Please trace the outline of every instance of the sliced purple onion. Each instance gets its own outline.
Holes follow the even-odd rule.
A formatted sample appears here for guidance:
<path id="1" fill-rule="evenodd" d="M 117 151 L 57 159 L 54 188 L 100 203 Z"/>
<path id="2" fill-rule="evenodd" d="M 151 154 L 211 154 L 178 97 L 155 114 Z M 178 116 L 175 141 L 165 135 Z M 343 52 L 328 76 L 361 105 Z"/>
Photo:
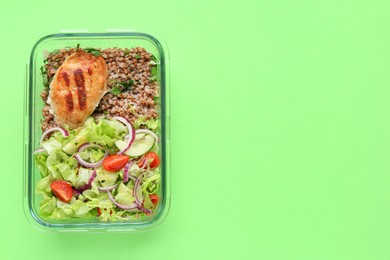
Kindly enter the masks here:
<path id="1" fill-rule="evenodd" d="M 40 143 L 42 146 L 43 141 L 48 134 L 52 132 L 57 131 L 61 132 L 61 134 L 65 137 L 69 136 L 69 135 L 68 131 L 63 128 L 59 127 L 55 127 L 50 129 L 49 129 L 43 132 L 43 133 L 40 139 Z"/>
<path id="2" fill-rule="evenodd" d="M 72 187 L 73 194 L 75 195 L 79 195 L 82 193 L 77 189 Z"/>
<path id="3" fill-rule="evenodd" d="M 115 184 L 115 185 L 107 187 L 98 187 L 98 190 L 102 192 L 107 192 L 112 190 L 116 188 L 117 186 L 117 184 Z"/>
<path id="4" fill-rule="evenodd" d="M 42 153 L 47 151 L 43 148 L 41 147 L 36 149 L 35 149 L 32 154 L 37 154 Z"/>
<path id="5" fill-rule="evenodd" d="M 152 214 L 153 212 L 153 211 L 144 207 L 140 206 L 136 207 L 141 211 L 147 214 Z"/>
<path id="6" fill-rule="evenodd" d="M 78 151 L 79 153 L 89 148 L 99 148 L 104 149 L 104 147 L 102 145 L 98 144 L 92 144 L 87 142 L 87 143 L 82 144 L 78 149 Z"/>
<path id="7" fill-rule="evenodd" d="M 139 191 L 142 178 L 144 174 L 143 172 L 142 175 L 141 173 L 137 179 L 136 179 L 133 190 L 133 197 L 134 197 L 137 204 L 140 205 L 142 204 L 142 200 L 144 200 L 137 195 L 139 195 Z"/>
<path id="8" fill-rule="evenodd" d="M 107 193 L 110 199 L 117 207 L 122 209 L 124 210 L 128 210 L 135 209 L 139 207 L 140 206 L 135 203 L 131 204 L 130 206 L 126 206 L 121 204 L 116 201 L 109 190 L 108 189 Z"/>
<path id="9" fill-rule="evenodd" d="M 108 155 L 108 151 L 106 149 L 104 157 L 100 160 L 98 162 L 92 163 L 87 162 L 84 160 L 82 158 L 79 154 L 74 155 L 74 156 L 78 162 L 80 164 L 85 167 L 90 168 L 94 168 L 98 167 L 102 164 L 104 160 Z M 98 144 L 85 143 L 81 145 L 78 150 L 78 153 L 82 152 L 87 149 L 93 147 L 101 148 L 103 149 L 104 147 L 102 145 Z"/>
<path id="10" fill-rule="evenodd" d="M 95 178 L 97 174 L 96 175 L 96 170 L 94 170 L 87 184 L 84 185 L 80 188 L 76 189 L 74 189 L 80 193 L 80 194 L 86 190 L 90 189 L 92 185 L 92 183 Z"/>
<path id="11" fill-rule="evenodd" d="M 104 159 L 107 157 L 108 153 L 108 151 L 106 151 L 105 155 L 102 159 L 97 162 L 93 163 L 85 162 L 87 161 L 83 160 L 79 154 L 74 155 L 74 157 L 78 162 L 78 163 L 87 168 L 94 168 L 98 167 L 102 164 Z"/>
<path id="12" fill-rule="evenodd" d="M 133 165 L 134 161 L 135 160 L 130 160 L 132 161 L 128 162 L 124 168 L 123 181 L 125 183 L 129 181 L 129 177 L 130 178 L 135 181 L 136 181 L 136 178 L 134 176 L 130 176 L 129 172 L 132 165 Z"/>
<path id="13" fill-rule="evenodd" d="M 126 118 L 117 116 L 114 116 L 113 119 L 115 119 L 122 123 L 127 127 L 128 131 L 127 139 L 126 137 L 125 140 L 126 144 L 124 148 L 117 153 L 119 155 L 125 153 L 130 147 L 134 141 L 135 137 L 135 131 L 131 124 Z"/>
<path id="14" fill-rule="evenodd" d="M 143 133 L 151 135 L 154 137 L 156 145 L 159 141 L 159 137 L 152 131 L 148 129 L 137 129 L 135 132 L 136 134 L 141 133 Z"/>
<path id="15" fill-rule="evenodd" d="M 102 161 L 99 161 L 95 163 L 89 163 L 83 160 L 79 154 L 77 154 L 73 157 L 78 161 L 78 163 L 81 165 L 87 168 L 95 168 L 101 165 L 102 163 Z"/>

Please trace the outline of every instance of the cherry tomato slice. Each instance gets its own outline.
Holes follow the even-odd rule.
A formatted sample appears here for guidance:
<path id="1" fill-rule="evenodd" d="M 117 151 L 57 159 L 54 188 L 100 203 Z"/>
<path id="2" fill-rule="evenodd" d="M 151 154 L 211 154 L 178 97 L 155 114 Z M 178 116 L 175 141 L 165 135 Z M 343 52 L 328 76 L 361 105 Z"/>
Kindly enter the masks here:
<path id="1" fill-rule="evenodd" d="M 60 180 L 55 180 L 57 181 L 53 181 L 50 185 L 50 187 L 55 196 L 59 199 L 64 202 L 68 202 L 71 200 L 73 192 L 71 185 L 68 182 Z"/>
<path id="2" fill-rule="evenodd" d="M 156 194 L 150 194 L 149 197 L 151 201 L 154 205 L 155 207 L 158 203 L 159 201 L 159 196 Z"/>
<path id="3" fill-rule="evenodd" d="M 130 157 L 126 155 L 119 155 L 113 154 L 115 155 L 111 155 L 105 158 L 103 162 L 103 168 L 107 171 L 112 172 L 116 172 L 123 168 L 127 163 L 129 161 Z"/>
<path id="4" fill-rule="evenodd" d="M 150 161 L 150 163 L 149 165 L 151 169 L 157 168 L 159 166 L 160 162 L 160 160 L 158 156 L 155 152 L 147 152 L 142 158 L 138 164 L 139 167 L 141 168 L 145 168 L 146 166 L 145 161 Z"/>

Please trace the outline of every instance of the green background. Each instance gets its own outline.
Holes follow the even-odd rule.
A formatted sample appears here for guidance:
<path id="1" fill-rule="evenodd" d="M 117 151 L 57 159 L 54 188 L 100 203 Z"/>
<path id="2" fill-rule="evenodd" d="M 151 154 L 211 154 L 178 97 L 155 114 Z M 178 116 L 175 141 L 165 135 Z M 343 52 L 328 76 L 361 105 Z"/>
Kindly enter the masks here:
<path id="1" fill-rule="evenodd" d="M 267 1 L 232 0 L 166 1 L 25 1 L 1 1 L 0 6 L 1 35 L 0 62 L 1 159 L 0 218 L 0 259 L 89 259 L 327 259 L 390 259 L 390 51 L 390 1 L 283 0 Z M 64 29 L 95 28 L 124 28 L 145 27 L 159 32 L 167 41 L 171 56 L 172 156 L 172 205 L 167 220 L 155 231 L 138 234 L 47 234 L 34 229 L 26 220 L 22 208 L 22 114 L 25 65 L 32 46 L 39 37 Z"/>

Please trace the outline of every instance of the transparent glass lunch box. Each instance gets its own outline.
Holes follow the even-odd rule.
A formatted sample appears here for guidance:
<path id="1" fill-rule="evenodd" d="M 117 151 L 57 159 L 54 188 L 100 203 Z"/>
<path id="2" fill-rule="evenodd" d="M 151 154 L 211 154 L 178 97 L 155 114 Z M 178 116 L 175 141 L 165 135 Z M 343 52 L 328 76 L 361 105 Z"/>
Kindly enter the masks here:
<path id="1" fill-rule="evenodd" d="M 148 33 L 131 31 L 108 31 L 102 32 L 72 32 L 68 31 L 46 36 L 38 40 L 32 49 L 26 71 L 27 73 L 26 82 L 24 118 L 24 169 L 23 192 L 23 204 L 26 217 L 32 225 L 42 230 L 53 232 L 81 231 L 88 232 L 133 232 L 153 229 L 163 222 L 169 210 L 170 198 L 169 171 L 170 167 L 169 146 L 169 93 L 168 89 L 169 79 L 169 59 L 166 44 L 160 39 Z M 44 52 L 65 48 L 73 47 L 79 44 L 81 47 L 106 48 L 130 48 L 139 46 L 144 48 L 157 58 L 157 74 L 159 79 L 160 93 L 159 138 L 160 152 L 160 171 L 161 177 L 160 200 L 157 207 L 152 215 L 135 221 L 120 221 L 104 222 L 97 218 L 93 219 L 83 219 L 73 218 L 65 220 L 53 220 L 42 217 L 39 211 L 39 203 L 42 198 L 36 191 L 36 185 L 41 177 L 33 156 L 33 151 L 39 147 L 39 140 L 42 134 L 40 122 L 42 118 L 41 110 L 44 104 L 40 96 L 44 86 L 42 77 L 40 73 L 40 68 L 44 62 Z"/>

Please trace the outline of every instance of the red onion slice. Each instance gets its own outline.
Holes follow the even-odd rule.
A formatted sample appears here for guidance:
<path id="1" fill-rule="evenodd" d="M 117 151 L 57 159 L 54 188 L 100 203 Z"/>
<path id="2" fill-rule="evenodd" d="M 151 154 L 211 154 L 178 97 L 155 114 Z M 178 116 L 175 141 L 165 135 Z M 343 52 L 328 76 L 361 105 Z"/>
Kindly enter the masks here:
<path id="1" fill-rule="evenodd" d="M 107 192 L 112 190 L 116 188 L 117 186 L 117 184 L 115 184 L 115 185 L 107 187 L 98 187 L 98 190 L 102 192 Z"/>
<path id="2" fill-rule="evenodd" d="M 104 160 L 108 155 L 108 151 L 106 150 L 103 158 L 97 162 L 93 163 L 85 162 L 87 161 L 83 160 L 79 154 L 74 155 L 74 156 L 78 162 L 80 164 L 85 167 L 90 168 L 94 168 L 98 167 L 102 164 Z M 103 148 L 104 148 L 103 146 L 98 144 L 85 143 L 81 145 L 78 150 L 79 153 L 82 152 L 87 149 L 92 147 Z"/>
<path id="3" fill-rule="evenodd" d="M 87 142 L 87 143 L 82 144 L 78 149 L 78 151 L 79 153 L 89 148 L 99 148 L 103 149 L 105 148 L 101 145 L 99 144 L 95 144 L 91 143 L 93 144 Z"/>
<path id="4" fill-rule="evenodd" d="M 136 181 L 136 178 L 134 176 L 130 176 L 129 172 L 132 165 L 133 165 L 134 161 L 135 160 L 130 160 L 132 161 L 128 162 L 124 168 L 123 181 L 125 183 L 129 181 L 129 177 L 130 178 L 135 181 Z"/>
<path id="5" fill-rule="evenodd" d="M 142 204 L 142 199 L 143 201 L 142 197 L 141 200 L 138 195 L 139 195 L 139 192 L 141 181 L 143 177 L 144 173 L 141 173 L 137 179 L 136 179 L 133 190 L 133 197 L 134 197 L 137 204 L 140 205 Z"/>
<path id="6" fill-rule="evenodd" d="M 107 149 L 103 158 L 97 162 L 93 163 L 85 162 L 87 161 L 83 160 L 79 154 L 74 155 L 74 157 L 78 162 L 80 164 L 85 167 L 90 168 L 94 168 L 98 167 L 102 164 L 104 160 L 108 155 L 108 152 Z"/>
<path id="7" fill-rule="evenodd" d="M 34 150 L 32 154 L 37 154 L 42 153 L 47 151 L 43 148 L 41 147 L 39 148 L 38 148 L 35 150 Z"/>
<path id="8" fill-rule="evenodd" d="M 152 131 L 148 129 L 138 129 L 134 132 L 137 133 L 135 134 L 142 133 L 148 134 L 153 136 L 155 140 L 155 144 L 157 144 L 159 141 L 159 137 Z"/>
<path id="9" fill-rule="evenodd" d="M 144 207 L 140 206 L 136 207 L 141 211 L 147 214 L 148 215 L 152 214 L 153 212 L 153 211 Z"/>
<path id="10" fill-rule="evenodd" d="M 109 190 L 108 189 L 107 193 L 110 199 L 113 203 L 114 204 L 119 208 L 120 208 L 124 210 L 128 210 L 135 209 L 139 207 L 136 203 L 131 204 L 133 205 L 127 206 L 123 205 L 117 202 L 114 198 Z"/>
<path id="11" fill-rule="evenodd" d="M 43 133 L 40 139 L 40 143 L 42 146 L 43 141 L 48 134 L 55 131 L 60 131 L 63 136 L 65 137 L 69 136 L 69 135 L 68 131 L 63 128 L 59 127 L 56 127 L 49 129 L 43 132 Z"/>
<path id="12" fill-rule="evenodd" d="M 73 194 L 76 195 L 80 195 L 81 194 L 78 189 L 72 187 Z"/>
<path id="13" fill-rule="evenodd" d="M 84 192 L 86 190 L 90 189 L 92 185 L 93 180 L 94 180 L 97 174 L 96 175 L 96 170 L 94 170 L 87 184 L 84 185 L 80 188 L 74 190 L 78 191 L 80 193 Z"/>
<path id="14" fill-rule="evenodd" d="M 117 116 L 114 116 L 113 119 L 115 119 L 122 123 L 127 127 L 128 131 L 128 138 L 125 138 L 125 140 L 126 144 L 124 148 L 117 153 L 119 155 L 125 153 L 130 147 L 134 141 L 135 137 L 135 131 L 130 122 L 125 118 Z"/>

